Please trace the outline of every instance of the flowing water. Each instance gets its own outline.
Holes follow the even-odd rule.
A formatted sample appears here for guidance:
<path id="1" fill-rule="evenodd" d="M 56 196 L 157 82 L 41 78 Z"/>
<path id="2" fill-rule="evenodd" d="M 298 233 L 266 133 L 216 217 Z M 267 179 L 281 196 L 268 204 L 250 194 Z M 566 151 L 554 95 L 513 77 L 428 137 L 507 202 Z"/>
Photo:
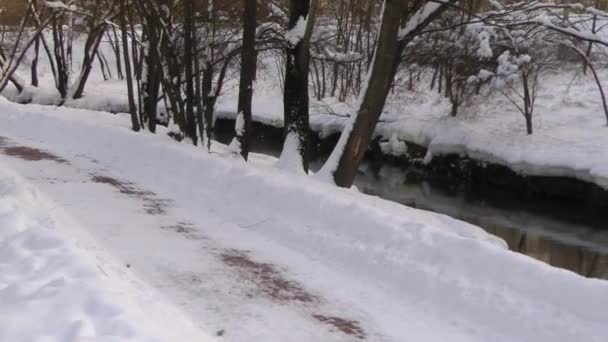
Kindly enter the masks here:
<path id="1" fill-rule="evenodd" d="M 571 210 L 567 205 L 549 205 L 532 201 L 489 200 L 463 191 L 452 191 L 423 182 L 410 184 L 405 181 L 405 170 L 385 165 L 379 170 L 372 170 L 364 165 L 356 180 L 355 184 L 361 192 L 377 196 L 412 207 L 444 214 L 478 226 L 491 233 L 504 239 L 512 250 L 545 262 L 554 266 L 570 270 L 587 277 L 608 279 L 608 231 L 605 226 L 607 219 L 600 217 L 590 217 L 588 213 L 577 208 Z M 566 216 L 563 211 L 568 211 Z"/>

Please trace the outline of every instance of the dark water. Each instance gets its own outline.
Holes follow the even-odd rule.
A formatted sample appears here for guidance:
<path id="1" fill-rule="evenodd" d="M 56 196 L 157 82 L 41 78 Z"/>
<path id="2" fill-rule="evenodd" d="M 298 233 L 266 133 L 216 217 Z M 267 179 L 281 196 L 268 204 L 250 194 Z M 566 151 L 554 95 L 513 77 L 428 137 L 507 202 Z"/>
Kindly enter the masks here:
<path id="1" fill-rule="evenodd" d="M 554 266 L 567 269 L 587 277 L 608 279 L 608 229 L 597 229 L 606 223 L 602 217 L 590 218 L 584 212 L 579 216 L 571 212 L 565 220 L 562 212 L 570 208 L 561 206 L 552 207 L 532 201 L 506 201 L 499 203 L 474 196 L 465 192 L 450 191 L 424 183 L 410 184 L 406 183 L 404 178 L 405 170 L 396 167 L 384 166 L 379 170 L 372 171 L 364 165 L 356 181 L 356 185 L 361 192 L 377 196 L 412 207 L 444 214 L 468 222 L 504 239 L 512 250 L 545 262 Z"/>
<path id="2" fill-rule="evenodd" d="M 605 217 L 586 212 L 572 203 L 553 203 L 549 204 L 530 200 L 524 201 L 502 201 L 473 195 L 464 190 L 454 190 L 454 186 L 433 186 L 425 182 L 407 183 L 405 177 L 407 169 L 386 165 L 377 170 L 363 164 L 355 181 L 355 186 L 362 192 L 412 207 L 444 214 L 475 225 L 505 240 L 511 250 L 524 254 L 557 267 L 567 269 L 587 277 L 608 279 L 608 223 Z M 256 141 L 251 144 L 253 152 L 276 156 L 280 154 L 281 145 L 270 141 Z M 222 143 L 229 143 L 232 136 L 216 136 Z M 311 169 L 320 169 L 322 161 L 312 162 Z"/>

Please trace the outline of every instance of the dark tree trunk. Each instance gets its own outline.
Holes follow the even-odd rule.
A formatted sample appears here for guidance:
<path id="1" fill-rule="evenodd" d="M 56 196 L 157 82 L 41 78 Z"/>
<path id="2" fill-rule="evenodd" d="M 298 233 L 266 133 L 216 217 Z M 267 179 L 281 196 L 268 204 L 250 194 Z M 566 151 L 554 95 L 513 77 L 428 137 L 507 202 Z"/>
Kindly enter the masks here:
<path id="1" fill-rule="evenodd" d="M 137 111 L 135 103 L 134 95 L 133 82 L 133 77 L 131 69 L 131 61 L 129 55 L 128 36 L 127 31 L 126 14 L 124 0 L 120 0 L 120 23 L 121 29 L 123 50 L 124 58 L 124 62 L 126 77 L 128 96 L 129 112 L 131 116 L 132 123 L 132 127 L 134 131 L 140 131 L 140 125 L 137 116 Z"/>
<path id="2" fill-rule="evenodd" d="M 104 80 L 105 81 L 106 81 L 112 78 L 112 74 L 107 62 L 107 61 L 103 55 L 98 51 L 96 55 L 101 69 Z"/>
<path id="3" fill-rule="evenodd" d="M 361 105 L 358 111 L 357 116 L 347 140 L 337 168 L 333 176 L 336 184 L 342 187 L 350 187 L 355 179 L 357 169 L 366 151 L 376 125 L 378 121 L 391 85 L 393 77 L 392 70 L 398 56 L 398 41 L 400 24 L 406 1 L 399 0 L 395 1 L 385 0 L 384 9 L 382 16 L 382 24 L 379 31 L 378 42 L 368 77 L 368 83 L 364 90 Z"/>
<path id="4" fill-rule="evenodd" d="M 308 159 L 309 139 L 310 130 L 309 125 L 309 103 L 308 84 L 310 52 L 310 36 L 314 20 L 314 14 L 311 10 L 311 0 L 291 0 L 289 4 L 289 11 L 290 15 L 288 29 L 292 30 L 297 26 L 299 21 L 304 19 L 307 23 L 306 31 L 301 38 L 294 44 L 288 41 L 284 88 L 284 126 L 286 139 L 291 134 L 296 135 L 299 142 L 298 153 L 300 154 L 304 171 L 308 172 L 309 163 Z"/>
<path id="5" fill-rule="evenodd" d="M 195 86 L 195 97 L 196 113 L 196 117 L 198 128 L 199 135 L 201 140 L 201 144 L 204 148 L 205 144 L 205 130 L 206 124 L 204 118 L 204 106 L 203 102 L 202 93 L 200 58 L 198 56 L 194 60 Z M 197 30 L 193 30 L 193 40 L 196 42 L 198 38 L 197 34 Z"/>
<path id="6" fill-rule="evenodd" d="M 361 96 L 361 102 L 351 129 L 344 132 L 341 141 L 345 141 L 342 151 L 333 151 L 339 154 L 338 163 L 333 173 L 333 179 L 337 186 L 348 187 L 352 186 L 357 170 L 366 151 L 383 109 L 401 60 L 400 58 L 408 44 L 436 18 L 453 0 L 446 1 L 438 8 L 422 20 L 413 18 L 426 9 L 425 5 L 430 1 L 421 2 L 416 1 L 419 7 L 409 10 L 407 8 L 408 0 L 385 0 L 375 53 L 369 68 L 367 83 Z M 411 28 L 400 37 L 400 24 Z M 409 20 L 417 20 L 410 24 Z"/>
<path id="7" fill-rule="evenodd" d="M 194 88 L 194 79 L 193 64 L 194 56 L 193 39 L 194 22 L 193 18 L 194 10 L 194 5 L 193 0 L 187 0 L 184 4 L 184 17 L 185 21 L 184 38 L 184 46 L 185 52 L 184 56 L 186 84 L 185 98 L 186 104 L 186 119 L 187 123 L 186 128 L 186 136 L 192 139 L 193 144 L 197 146 L 197 138 L 196 121 L 194 111 L 194 103 L 195 99 Z"/>
<path id="8" fill-rule="evenodd" d="M 533 133 L 533 128 L 532 115 L 530 114 L 526 114 L 525 117 L 527 134 L 530 135 L 534 134 Z"/>
<path id="9" fill-rule="evenodd" d="M 532 136 L 533 132 L 533 124 L 532 120 L 533 114 L 533 100 L 532 95 L 530 87 L 530 76 L 528 72 L 522 70 L 522 83 L 524 94 L 523 98 L 524 102 L 524 118 L 525 116 L 527 134 Z"/>
<path id="10" fill-rule="evenodd" d="M 56 87 L 60 94 L 62 98 L 66 98 L 68 89 L 67 70 L 64 55 L 64 41 L 63 26 L 60 22 L 54 14 L 52 21 L 53 26 L 52 29 L 53 35 L 54 57 L 57 63 L 57 70 Z"/>
<path id="11" fill-rule="evenodd" d="M 117 31 L 116 33 L 116 28 L 113 27 L 113 32 L 114 40 L 113 38 L 114 43 L 112 44 L 115 55 L 116 62 L 117 74 L 119 80 L 123 80 L 125 78 L 124 77 L 122 69 L 122 58 L 120 54 L 120 46 Z M 108 33 L 108 36 L 111 41 L 112 40 L 109 35 Z"/>
<path id="12" fill-rule="evenodd" d="M 257 0 L 244 0 L 243 23 L 243 45 L 241 55 L 241 68 L 239 89 L 238 110 L 239 115 L 242 115 L 243 121 L 243 127 L 237 127 L 236 132 L 236 136 L 240 144 L 241 154 L 244 159 L 248 160 L 249 144 L 252 122 L 252 108 L 253 82 L 255 78 L 257 61 L 255 48 L 256 32 Z"/>
<path id="13" fill-rule="evenodd" d="M 158 51 L 159 38 L 156 30 L 152 28 L 147 32 L 148 46 L 144 51 L 144 58 L 142 67 L 146 69 L 145 76 L 142 81 L 143 101 L 144 118 L 145 116 L 148 123 L 148 128 L 152 133 L 156 133 L 157 104 L 159 96 L 161 80 L 160 59 Z"/>
<path id="14" fill-rule="evenodd" d="M 34 51 L 34 57 L 31 64 L 31 85 L 35 87 L 38 87 L 39 83 L 38 74 L 38 63 L 39 57 L 40 43 L 41 37 L 37 37 L 35 42 Z"/>
<path id="15" fill-rule="evenodd" d="M 208 148 L 210 148 L 211 141 L 213 130 L 213 125 L 214 97 L 212 93 L 213 87 L 213 82 L 214 68 L 211 63 L 207 63 L 205 69 L 203 73 L 202 83 L 203 105 L 204 125 Z"/>
<path id="16" fill-rule="evenodd" d="M 105 32 L 105 25 L 102 25 L 94 30 L 95 33 L 91 32 L 85 44 L 84 57 L 82 68 L 81 72 L 78 79 L 78 84 L 76 85 L 76 89 L 72 96 L 73 99 L 77 99 L 81 98 L 84 92 L 87 81 L 93 66 L 95 60 L 94 58 L 97 52 L 102 39 Z"/>

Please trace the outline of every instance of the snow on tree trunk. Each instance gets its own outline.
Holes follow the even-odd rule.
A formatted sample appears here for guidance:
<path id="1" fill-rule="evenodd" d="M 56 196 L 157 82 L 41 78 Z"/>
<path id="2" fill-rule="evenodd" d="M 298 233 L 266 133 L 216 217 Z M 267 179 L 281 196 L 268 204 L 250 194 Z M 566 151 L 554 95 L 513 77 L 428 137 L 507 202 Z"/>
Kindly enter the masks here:
<path id="1" fill-rule="evenodd" d="M 289 29 L 285 36 L 287 42 L 285 79 L 284 88 L 284 117 L 285 141 L 284 148 L 297 148 L 297 151 L 284 151 L 284 155 L 290 155 L 295 152 L 299 154 L 302 168 L 304 172 L 308 173 L 308 149 L 310 128 L 309 127 L 309 103 L 308 86 L 310 51 L 310 39 L 314 22 L 314 9 L 317 0 L 291 0 L 289 6 L 290 10 Z M 295 138 L 299 139 L 297 144 L 292 141 L 287 141 Z"/>
<path id="2" fill-rule="evenodd" d="M 302 147 L 300 146 L 301 140 L 297 133 L 289 132 L 286 137 L 280 157 L 276 165 L 277 168 L 288 171 L 301 174 L 306 174 L 305 170 L 302 168 L 303 162 L 301 153 Z"/>
<path id="3" fill-rule="evenodd" d="M 238 112 L 235 123 L 235 131 L 236 135 L 233 139 L 231 143 L 228 147 L 228 150 L 234 154 L 242 154 L 242 146 L 240 137 L 244 136 L 245 126 L 245 120 L 243 112 Z"/>

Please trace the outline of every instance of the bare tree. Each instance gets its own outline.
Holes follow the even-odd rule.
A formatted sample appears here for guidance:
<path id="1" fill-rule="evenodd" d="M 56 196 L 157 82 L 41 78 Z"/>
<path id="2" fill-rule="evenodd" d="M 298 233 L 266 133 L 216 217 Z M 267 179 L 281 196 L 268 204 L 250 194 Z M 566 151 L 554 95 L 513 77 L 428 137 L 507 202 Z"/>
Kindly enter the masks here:
<path id="1" fill-rule="evenodd" d="M 451 1 L 438 3 L 433 1 L 426 1 L 416 8 L 408 8 L 408 2 L 404 0 L 398 1 L 384 0 L 381 24 L 379 29 L 376 49 L 368 73 L 367 80 L 364 84 L 356 114 L 349 119 L 337 145 L 329 159 L 319 173 L 319 177 L 331 178 L 337 186 L 350 187 L 354 180 L 359 165 L 364 156 L 384 106 L 400 62 L 400 57 L 409 43 L 442 12 Z"/>
<path id="2" fill-rule="evenodd" d="M 250 134 L 251 136 L 252 115 L 253 82 L 255 78 L 257 60 L 255 42 L 256 44 L 257 4 L 257 0 L 243 0 L 244 4 L 243 9 L 243 39 L 241 55 L 241 63 L 237 117 L 235 129 L 239 152 L 246 161 L 248 158 Z"/>
<path id="3" fill-rule="evenodd" d="M 119 0 L 120 12 L 120 24 L 121 28 L 124 59 L 125 65 L 126 79 L 128 95 L 129 112 L 131 116 L 132 124 L 132 128 L 135 132 L 140 130 L 140 125 L 139 121 L 137 117 L 137 111 L 135 103 L 134 95 L 133 82 L 133 75 L 131 69 L 131 60 L 129 56 L 128 33 L 126 9 L 125 0 Z"/>

